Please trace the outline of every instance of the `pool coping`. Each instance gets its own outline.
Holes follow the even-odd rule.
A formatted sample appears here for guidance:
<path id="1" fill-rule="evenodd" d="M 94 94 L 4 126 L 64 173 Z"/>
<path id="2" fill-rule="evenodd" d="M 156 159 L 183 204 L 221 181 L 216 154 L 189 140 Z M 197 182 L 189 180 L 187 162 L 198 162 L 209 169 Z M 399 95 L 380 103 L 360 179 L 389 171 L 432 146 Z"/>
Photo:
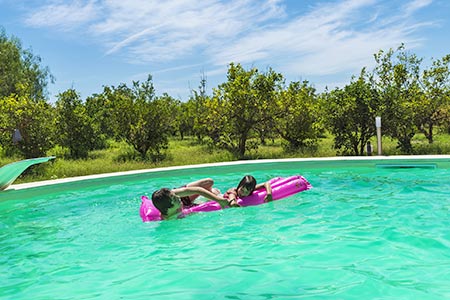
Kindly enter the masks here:
<path id="1" fill-rule="evenodd" d="M 245 160 L 234 161 L 214 163 L 210 163 L 190 165 L 176 166 L 146 169 L 107 173 L 98 174 L 65 178 L 48 180 L 19 184 L 13 184 L 4 190 L 19 190 L 44 186 L 88 180 L 97 179 L 120 176 L 132 175 L 165 171 L 182 170 L 186 169 L 211 167 L 220 166 L 230 166 L 244 164 L 258 164 L 265 163 L 290 162 L 341 161 L 374 161 L 411 160 L 450 159 L 450 155 L 404 155 L 400 156 L 356 156 L 334 157 L 295 158 L 277 159 Z"/>

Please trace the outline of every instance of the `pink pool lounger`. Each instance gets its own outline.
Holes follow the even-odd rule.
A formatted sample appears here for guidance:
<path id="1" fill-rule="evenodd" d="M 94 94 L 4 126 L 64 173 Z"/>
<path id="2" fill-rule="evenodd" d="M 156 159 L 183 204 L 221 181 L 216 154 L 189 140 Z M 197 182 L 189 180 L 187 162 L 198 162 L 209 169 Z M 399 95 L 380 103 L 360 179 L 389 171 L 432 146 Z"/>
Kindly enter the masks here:
<path id="1" fill-rule="evenodd" d="M 272 196 L 273 200 L 279 200 L 309 189 L 313 186 L 302 176 L 297 175 L 286 178 L 277 177 L 270 180 L 272 191 Z M 154 207 L 152 201 L 146 196 L 141 196 L 142 201 L 140 209 L 140 215 L 143 221 L 144 222 L 161 220 L 160 212 Z M 266 193 L 265 187 L 253 192 L 250 196 L 239 198 L 237 202 L 240 206 L 251 206 L 263 204 Z M 183 209 L 183 214 L 186 215 L 197 212 L 206 212 L 219 210 L 223 208 L 215 201 L 209 201 L 189 208 Z"/>

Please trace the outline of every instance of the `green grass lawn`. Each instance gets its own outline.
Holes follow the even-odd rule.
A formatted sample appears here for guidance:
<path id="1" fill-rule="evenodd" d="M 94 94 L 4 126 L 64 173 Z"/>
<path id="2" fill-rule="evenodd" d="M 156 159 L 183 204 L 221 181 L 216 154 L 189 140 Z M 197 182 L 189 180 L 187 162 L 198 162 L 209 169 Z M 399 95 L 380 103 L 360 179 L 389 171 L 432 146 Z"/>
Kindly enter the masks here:
<path id="1" fill-rule="evenodd" d="M 168 156 L 164 161 L 157 163 L 125 159 L 135 155 L 130 146 L 123 143 L 112 142 L 108 149 L 92 151 L 87 159 L 81 160 L 70 160 L 61 158 L 60 151 L 54 149 L 47 154 L 58 156 L 54 161 L 33 167 L 22 176 L 17 179 L 14 183 L 20 183 L 44 180 L 113 172 L 173 166 L 187 165 L 231 161 L 235 160 L 231 154 L 223 150 L 213 149 L 204 144 L 200 144 L 193 138 L 188 137 L 183 140 L 177 139 L 172 139 L 169 145 Z M 247 155 L 247 159 L 267 159 L 321 157 L 331 157 L 336 156 L 336 152 L 333 148 L 333 137 L 328 135 L 320 141 L 317 149 L 308 149 L 301 151 L 287 152 L 283 149 L 281 140 L 268 141 L 267 145 L 259 147 L 257 151 L 250 151 Z M 435 142 L 430 145 L 422 135 L 416 135 L 413 141 L 414 154 L 450 154 L 450 134 L 440 134 L 435 136 Z M 397 142 L 385 137 L 382 142 L 384 155 L 401 155 L 400 151 L 395 147 Z M 0 154 L 0 166 L 22 158 L 7 158 Z M 370 141 L 374 147 L 374 154 L 377 153 L 377 142 L 375 138 Z"/>

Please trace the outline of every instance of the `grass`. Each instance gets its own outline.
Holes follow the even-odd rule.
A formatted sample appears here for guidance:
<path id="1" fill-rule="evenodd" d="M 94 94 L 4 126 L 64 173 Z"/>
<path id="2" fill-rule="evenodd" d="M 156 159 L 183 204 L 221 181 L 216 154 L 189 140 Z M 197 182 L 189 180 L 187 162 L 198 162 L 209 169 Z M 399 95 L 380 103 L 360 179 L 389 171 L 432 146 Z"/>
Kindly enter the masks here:
<path id="1" fill-rule="evenodd" d="M 14 182 L 21 183 L 52 179 L 65 178 L 79 176 L 123 171 L 163 167 L 209 163 L 237 160 L 231 154 L 223 150 L 213 149 L 204 144 L 200 144 L 193 138 L 185 138 L 184 140 L 172 139 L 169 144 L 168 156 L 164 161 L 157 163 L 146 161 L 129 160 L 125 158 L 135 155 L 131 147 L 123 143 L 112 142 L 108 149 L 92 151 L 87 159 L 80 160 L 60 159 L 62 151 L 59 147 L 49 151 L 47 155 L 56 155 L 57 159 L 51 162 L 34 166 Z M 307 149 L 287 152 L 283 149 L 281 140 L 270 141 L 256 151 L 254 150 L 249 152 L 246 159 L 267 159 L 290 158 L 323 157 L 331 157 L 336 156 L 336 152 L 333 148 L 333 137 L 328 135 L 320 141 L 318 147 L 314 149 Z M 414 154 L 450 154 L 450 134 L 440 134 L 435 137 L 434 143 L 430 145 L 422 135 L 417 135 L 413 140 Z M 397 142 L 388 138 L 383 138 L 383 155 L 398 155 L 403 154 L 396 148 Z M 0 151 L 0 166 L 22 159 L 17 157 L 5 157 Z M 374 138 L 371 142 L 374 147 L 374 154 L 377 154 L 377 142 Z"/>

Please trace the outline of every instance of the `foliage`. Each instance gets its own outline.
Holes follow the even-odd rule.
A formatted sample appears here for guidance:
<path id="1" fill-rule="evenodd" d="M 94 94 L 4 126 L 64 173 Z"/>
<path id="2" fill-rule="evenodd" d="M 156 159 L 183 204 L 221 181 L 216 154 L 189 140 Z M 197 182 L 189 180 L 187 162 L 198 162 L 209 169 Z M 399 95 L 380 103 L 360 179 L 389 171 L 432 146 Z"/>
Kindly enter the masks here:
<path id="1" fill-rule="evenodd" d="M 127 137 L 127 141 L 140 153 L 142 158 L 144 158 L 148 155 L 150 159 L 154 162 L 164 159 L 166 155 L 165 152 L 168 148 L 168 137 L 174 129 L 174 119 L 171 113 L 176 105 L 174 99 L 166 95 L 149 102 L 145 101 L 138 101 L 136 104 L 136 120 L 131 126 L 129 135 Z"/>
<path id="2" fill-rule="evenodd" d="M 415 115 L 415 109 L 422 98 L 419 85 L 420 69 L 421 60 L 416 55 L 407 53 L 403 44 L 395 50 L 390 49 L 387 53 L 382 50 L 375 54 L 375 60 L 377 64 L 375 68 L 376 81 L 375 83 L 380 97 L 379 112 L 383 119 L 383 132 L 398 140 L 398 146 L 403 153 L 411 154 L 413 150 L 411 141 L 416 132 L 416 127 L 414 123 Z"/>
<path id="3" fill-rule="evenodd" d="M 117 140 L 129 138 L 132 124 L 137 120 L 135 103 L 135 95 L 133 94 L 133 90 L 124 84 L 121 84 L 117 87 L 105 88 L 104 97 L 108 98 L 107 105 L 103 107 L 99 107 L 100 111 L 96 114 L 106 115 L 109 119 L 107 123 L 110 127 L 107 131 Z"/>
<path id="4" fill-rule="evenodd" d="M 112 138 L 118 141 L 123 140 L 127 141 L 139 154 L 140 158 L 144 160 L 149 158 L 153 161 L 157 161 L 164 158 L 168 142 L 167 138 L 177 130 L 179 106 L 179 102 L 167 95 L 166 94 L 158 98 L 156 97 L 151 75 L 150 74 L 145 82 L 134 81 L 131 88 L 125 84 L 121 84 L 117 87 L 104 87 L 103 93 L 94 95 L 86 100 L 87 114 L 95 121 L 93 127 L 98 137 L 101 134 L 102 141 Z"/>
<path id="5" fill-rule="evenodd" d="M 318 114 L 318 100 L 313 87 L 306 81 L 302 82 L 291 82 L 287 89 L 280 92 L 278 99 L 278 104 L 279 112 L 275 113 L 276 117 L 276 121 L 273 125 L 277 132 L 288 144 L 288 149 L 294 149 L 310 147 L 316 145 L 319 136 L 323 131 L 319 123 Z"/>
<path id="6" fill-rule="evenodd" d="M 109 87 L 104 87 L 103 92 L 99 94 L 95 94 L 87 98 L 85 104 L 86 109 L 86 113 L 90 119 L 92 128 L 94 132 L 95 138 L 93 146 L 96 149 L 101 149 L 105 148 L 108 139 L 115 139 L 118 135 L 118 126 L 114 124 L 114 110 L 112 93 L 112 89 Z"/>
<path id="7" fill-rule="evenodd" d="M 30 97 L 15 95 L 13 94 L 0 100 L 0 142 L 3 147 L 7 149 L 7 152 L 11 153 L 15 150 L 19 151 L 25 158 L 32 158 L 46 155 L 46 151 L 52 147 L 54 138 L 54 128 L 51 120 L 54 120 L 54 110 L 46 101 L 42 100 L 34 101 Z M 14 129 L 18 129 L 22 137 L 22 140 L 13 145 L 12 136 Z"/>
<path id="8" fill-rule="evenodd" d="M 433 133 L 435 126 L 443 125 L 450 120 L 450 115 L 449 111 L 450 103 L 450 70 L 449 66 L 450 62 L 450 55 L 447 55 L 440 59 L 433 61 L 432 66 L 423 72 L 421 79 L 423 87 L 423 92 L 420 100 L 415 107 L 415 123 L 419 131 L 423 133 L 428 140 L 430 144 L 433 143 Z"/>
<path id="9" fill-rule="evenodd" d="M 187 118 L 184 122 L 192 122 L 192 134 L 197 137 L 198 141 L 202 141 L 204 137 L 208 135 L 209 129 L 208 130 L 209 124 L 207 114 L 208 110 L 207 107 L 211 101 L 210 97 L 206 94 L 206 85 L 207 83 L 206 76 L 203 74 L 201 78 L 200 83 L 198 90 L 193 90 L 192 95 L 188 101 L 185 106 L 185 112 L 183 118 Z"/>
<path id="10" fill-rule="evenodd" d="M 214 95 L 212 99 L 208 99 L 206 104 L 207 110 L 208 135 L 213 141 L 217 145 L 229 151 L 238 158 L 243 158 L 246 151 L 258 145 L 247 143 L 251 137 L 254 136 L 257 131 L 268 127 L 274 116 L 271 112 L 271 106 L 275 106 L 277 93 L 283 80 L 282 75 L 270 69 L 265 73 L 261 73 L 255 68 L 247 71 L 240 65 L 230 64 L 227 77 L 228 81 L 220 85 L 214 91 Z"/>
<path id="11" fill-rule="evenodd" d="M 0 99 L 11 95 L 26 96 L 35 101 L 41 101 L 46 95 L 46 88 L 49 81 L 53 83 L 53 77 L 50 73 L 48 67 L 41 66 L 41 58 L 33 54 L 31 50 L 22 49 L 21 42 L 15 37 L 8 38 L 4 30 L 0 28 Z"/>
<path id="12" fill-rule="evenodd" d="M 367 73 L 363 69 L 358 79 L 354 80 L 342 89 L 337 88 L 329 93 L 324 95 L 321 105 L 321 110 L 323 114 L 323 119 L 330 131 L 334 136 L 334 147 L 346 155 L 363 155 L 365 147 L 370 138 L 376 133 L 374 123 L 376 112 L 378 110 L 377 103 L 378 98 L 376 90 L 372 86 L 367 77 Z"/>
<path id="13" fill-rule="evenodd" d="M 55 120 L 57 133 L 57 140 L 61 146 L 63 145 L 69 148 L 71 158 L 86 158 L 88 155 L 88 151 L 94 149 L 94 141 L 95 139 L 94 130 L 91 125 L 91 120 L 86 112 L 86 109 L 82 102 L 78 93 L 73 88 L 59 94 L 56 104 L 56 111 L 57 115 Z"/>
<path id="14" fill-rule="evenodd" d="M 345 155 L 362 155 L 366 144 L 375 134 L 374 117 L 380 115 L 383 120 L 383 134 L 397 143 L 398 149 L 391 152 L 397 154 L 421 153 L 431 148 L 419 146 L 415 141 L 420 137 L 431 144 L 438 140 L 441 134 L 450 131 L 450 54 L 433 61 L 429 68 L 421 70 L 422 59 L 406 51 L 404 45 L 387 51 L 380 50 L 375 56 L 376 65 L 371 72 L 363 68 L 359 76 L 344 87 L 318 94 L 308 81 L 285 84 L 283 76 L 271 69 L 261 73 L 257 68 L 246 70 L 239 64 L 230 63 L 227 74 L 227 80 L 213 89 L 213 95 L 206 94 L 206 75 L 202 75 L 198 89 L 193 91 L 189 101 L 183 103 L 167 94 L 156 96 L 151 75 L 143 82 L 135 81 L 132 85 L 104 86 L 102 93 L 91 95 L 84 103 L 76 90 L 70 89 L 60 94 L 54 106 L 45 101 L 47 84 L 53 80 L 48 68 L 41 66 L 41 59 L 29 50 L 24 50 L 18 38 L 9 38 L 2 29 L 0 35 L 0 151 L 2 155 L 33 157 L 45 155 L 47 151 L 75 158 L 92 158 L 92 150 L 105 149 L 111 141 L 128 144 L 117 160 L 136 159 L 145 164 L 148 159 L 153 163 L 172 160 L 169 139 L 177 135 L 183 140 L 195 136 L 198 145 L 206 147 L 210 152 L 217 151 L 235 159 L 279 156 L 280 149 L 273 150 L 273 145 L 283 145 L 284 155 L 315 155 L 325 132 L 333 135 L 334 149 Z M 20 132 L 23 140 L 13 144 L 12 132 Z M 439 152 L 446 150 L 438 144 L 432 151 Z M 257 154 L 269 148 L 270 154 Z"/>
<path id="15" fill-rule="evenodd" d="M 176 108 L 178 108 L 177 113 L 178 118 L 177 119 L 177 126 L 181 139 L 185 139 L 185 136 L 192 135 L 194 132 L 194 111 L 192 108 L 192 102 L 188 101 L 189 102 L 183 102 Z"/>

